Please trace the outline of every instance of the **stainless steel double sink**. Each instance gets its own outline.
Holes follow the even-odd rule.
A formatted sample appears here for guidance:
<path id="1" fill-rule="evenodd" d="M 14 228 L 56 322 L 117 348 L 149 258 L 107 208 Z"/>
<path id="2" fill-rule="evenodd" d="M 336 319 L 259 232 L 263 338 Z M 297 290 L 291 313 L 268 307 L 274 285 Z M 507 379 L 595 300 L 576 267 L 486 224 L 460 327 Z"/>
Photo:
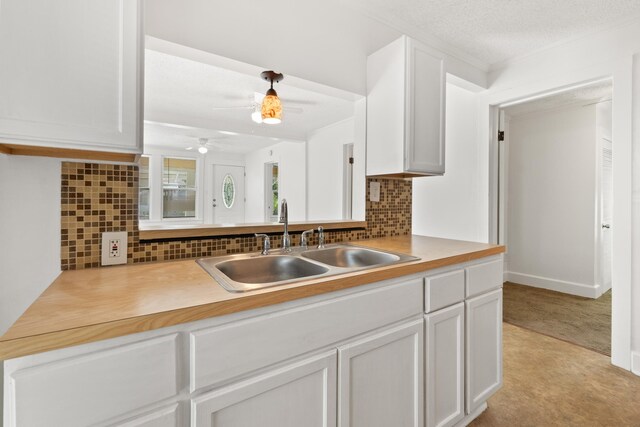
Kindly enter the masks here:
<path id="1" fill-rule="evenodd" d="M 355 271 L 413 261 L 420 258 L 403 254 L 365 248 L 353 245 L 338 244 L 319 249 L 305 249 L 298 247 L 292 248 L 292 252 L 282 253 L 276 248 L 271 255 L 262 255 L 258 253 L 243 254 L 220 257 L 203 258 L 195 261 L 227 290 L 231 292 L 244 292 L 292 283 L 305 279 L 317 278 L 347 273 Z"/>

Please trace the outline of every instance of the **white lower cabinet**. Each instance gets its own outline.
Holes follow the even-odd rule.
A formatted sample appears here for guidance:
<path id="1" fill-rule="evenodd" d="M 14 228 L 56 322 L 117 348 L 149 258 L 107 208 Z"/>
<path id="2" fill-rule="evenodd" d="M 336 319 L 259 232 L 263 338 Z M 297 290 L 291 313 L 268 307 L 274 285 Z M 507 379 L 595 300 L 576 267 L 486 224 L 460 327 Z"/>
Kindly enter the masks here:
<path id="1" fill-rule="evenodd" d="M 113 426 L 124 427 L 174 427 L 180 425 L 179 405 L 177 403 L 169 406 L 135 418 L 124 422 L 113 424 Z"/>
<path id="2" fill-rule="evenodd" d="M 331 427 L 336 425 L 336 350 L 281 367 L 192 399 L 192 426 L 205 427 L 245 427 L 250 426 L 273 427 Z"/>
<path id="3" fill-rule="evenodd" d="M 423 321 L 419 319 L 340 347 L 338 351 L 339 368 L 338 391 L 338 401 L 339 427 L 404 427 L 421 427 L 423 423 L 422 403 L 423 389 Z"/>
<path id="4" fill-rule="evenodd" d="M 426 383 L 426 427 L 438 427 L 453 426 L 465 416 L 464 399 L 464 334 L 465 330 L 464 319 L 465 304 L 461 302 L 453 306 L 425 315 L 426 331 L 425 349 Z"/>
<path id="5" fill-rule="evenodd" d="M 8 427 L 52 426 L 76 426 L 241 427 L 438 427 L 467 424 L 482 410 L 486 400 L 502 386 L 502 318 L 501 257 L 493 257 L 427 272 L 258 309 L 4 361 L 3 426 Z"/>
<path id="6" fill-rule="evenodd" d="M 466 400 L 466 411 L 468 415 L 479 407 L 502 386 L 502 288 L 494 291 L 466 300 Z"/>

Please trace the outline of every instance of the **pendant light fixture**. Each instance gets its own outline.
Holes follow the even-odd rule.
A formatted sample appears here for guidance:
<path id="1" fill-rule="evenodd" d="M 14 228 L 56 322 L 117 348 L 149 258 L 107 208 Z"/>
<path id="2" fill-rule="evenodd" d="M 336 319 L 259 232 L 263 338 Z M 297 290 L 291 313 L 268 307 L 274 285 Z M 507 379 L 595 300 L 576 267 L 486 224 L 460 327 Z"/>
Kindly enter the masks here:
<path id="1" fill-rule="evenodd" d="M 261 77 L 265 80 L 270 82 L 270 88 L 267 92 L 262 102 L 261 113 L 262 121 L 266 124 L 277 124 L 281 123 L 282 117 L 282 104 L 276 92 L 273 88 L 273 81 L 278 82 L 282 80 L 284 76 L 280 73 L 276 73 L 273 71 L 265 71 L 261 73 Z"/>

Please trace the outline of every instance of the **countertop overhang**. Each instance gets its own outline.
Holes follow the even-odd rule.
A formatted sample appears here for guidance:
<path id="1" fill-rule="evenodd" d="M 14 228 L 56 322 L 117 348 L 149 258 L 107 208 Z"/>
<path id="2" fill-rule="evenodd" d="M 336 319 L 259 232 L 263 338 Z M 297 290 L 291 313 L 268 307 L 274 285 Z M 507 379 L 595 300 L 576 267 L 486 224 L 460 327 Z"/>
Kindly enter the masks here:
<path id="1" fill-rule="evenodd" d="M 413 235 L 382 238 L 352 242 L 357 245 L 416 256 L 421 260 L 318 279 L 304 280 L 294 284 L 244 293 L 231 293 L 225 290 L 192 259 L 186 260 L 139 264 L 63 272 L 38 298 L 0 339 L 0 360 L 8 359 L 204 319 L 267 306 L 394 278 L 503 253 L 505 246 L 419 236 Z"/>

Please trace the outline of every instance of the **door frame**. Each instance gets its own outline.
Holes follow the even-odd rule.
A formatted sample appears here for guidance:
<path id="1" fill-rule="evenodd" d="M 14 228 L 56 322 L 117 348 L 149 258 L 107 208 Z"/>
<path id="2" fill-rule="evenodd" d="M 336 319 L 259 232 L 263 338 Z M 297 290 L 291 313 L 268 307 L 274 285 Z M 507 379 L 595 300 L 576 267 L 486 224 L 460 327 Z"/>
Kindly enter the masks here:
<path id="1" fill-rule="evenodd" d="M 492 243 L 498 243 L 499 207 L 499 186 L 498 181 L 499 161 L 497 136 L 499 112 L 500 108 L 566 91 L 607 79 L 613 79 L 612 106 L 612 137 L 616 142 L 613 158 L 613 202 L 614 206 L 612 234 L 612 327 L 611 360 L 612 364 L 627 370 L 631 370 L 632 351 L 631 346 L 632 321 L 631 314 L 631 273 L 633 267 L 631 253 L 632 243 L 632 151 L 633 101 L 632 96 L 633 82 L 633 56 L 627 56 L 613 64 L 607 63 L 575 74 L 584 77 L 565 80 L 546 80 L 500 92 L 485 95 L 480 108 L 486 107 L 487 126 L 479 126 L 482 140 L 488 137 L 488 212 L 488 240 Z"/>

